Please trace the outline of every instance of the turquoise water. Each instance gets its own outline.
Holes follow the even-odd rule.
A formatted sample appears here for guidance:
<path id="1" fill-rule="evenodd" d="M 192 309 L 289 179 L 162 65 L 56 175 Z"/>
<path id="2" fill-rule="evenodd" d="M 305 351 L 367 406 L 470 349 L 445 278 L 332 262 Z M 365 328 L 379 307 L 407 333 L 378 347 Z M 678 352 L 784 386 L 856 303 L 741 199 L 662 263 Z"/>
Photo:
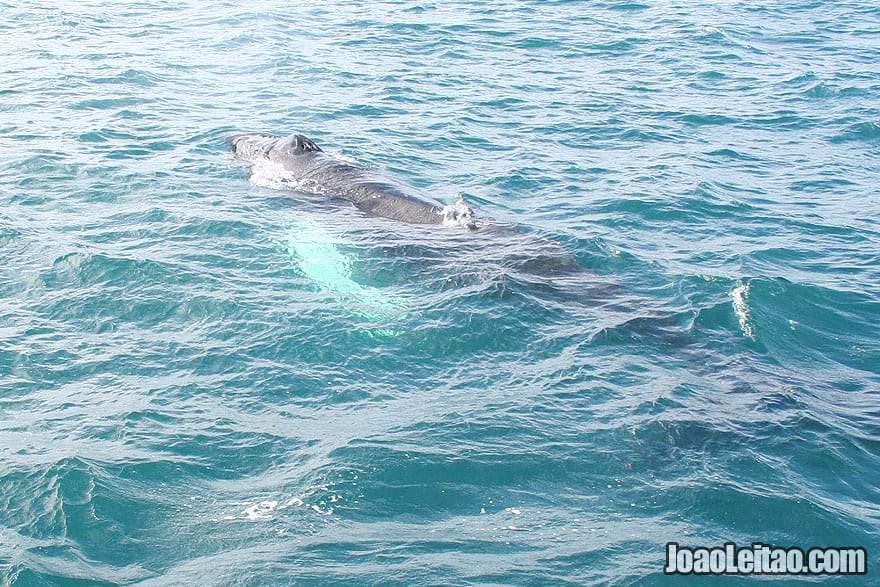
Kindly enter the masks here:
<path id="1" fill-rule="evenodd" d="M 866 583 L 876 583 L 880 535 L 880 10 L 869 2 L 632 2 L 178 3 L 0 3 L 0 582 L 4 585 L 650 585 L 677 582 L 662 574 L 667 541 L 690 545 L 864 546 L 870 558 Z M 510 228 L 475 233 L 368 218 L 346 204 L 259 185 L 223 141 L 236 131 L 303 132 L 322 145 L 452 203 L 461 194 L 481 218 Z"/>

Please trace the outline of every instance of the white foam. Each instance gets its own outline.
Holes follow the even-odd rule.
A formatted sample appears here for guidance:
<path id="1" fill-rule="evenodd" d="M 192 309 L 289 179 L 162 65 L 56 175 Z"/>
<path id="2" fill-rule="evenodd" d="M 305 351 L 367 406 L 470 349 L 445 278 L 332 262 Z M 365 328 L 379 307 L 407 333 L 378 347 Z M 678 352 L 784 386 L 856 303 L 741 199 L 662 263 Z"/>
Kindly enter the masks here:
<path id="1" fill-rule="evenodd" d="M 360 165 L 360 163 L 353 157 L 336 150 L 325 150 L 324 153 L 329 156 L 338 160 L 356 165 Z"/>
<path id="2" fill-rule="evenodd" d="M 295 177 L 290 171 L 286 170 L 282 164 L 266 159 L 258 159 L 251 161 L 252 169 L 250 181 L 257 186 L 277 190 L 314 191 L 304 182 Z"/>
<path id="3" fill-rule="evenodd" d="M 273 500 L 274 501 L 262 501 L 244 510 L 242 514 L 247 520 L 267 520 L 272 518 L 272 513 L 278 508 L 278 502 Z"/>
<path id="4" fill-rule="evenodd" d="M 747 283 L 740 285 L 731 291 L 730 295 L 733 301 L 733 308 L 739 322 L 740 327 L 744 335 L 749 338 L 754 339 L 754 330 L 750 320 L 750 309 L 748 303 L 748 298 L 750 291 L 751 284 Z"/>
<path id="5" fill-rule="evenodd" d="M 454 204 L 444 206 L 440 212 L 443 218 L 442 225 L 458 225 L 470 228 L 474 228 L 474 215 L 472 210 L 461 198 Z"/>
<path id="6" fill-rule="evenodd" d="M 223 517 L 223 520 L 230 521 L 236 520 L 265 521 L 274 519 L 275 513 L 288 508 L 305 506 L 323 515 L 328 515 L 332 514 L 332 508 L 322 509 L 316 506 L 307 504 L 300 498 L 293 498 L 283 503 L 276 500 L 263 500 L 247 507 L 238 515 L 228 515 Z"/>
<path id="7" fill-rule="evenodd" d="M 312 181 L 307 178 L 298 178 L 291 172 L 284 168 L 283 164 L 263 157 L 241 159 L 252 164 L 250 181 L 258 186 L 276 190 L 290 190 L 321 194 L 325 193 L 323 186 Z M 324 153 L 340 161 L 357 164 L 356 160 L 340 153 Z"/>

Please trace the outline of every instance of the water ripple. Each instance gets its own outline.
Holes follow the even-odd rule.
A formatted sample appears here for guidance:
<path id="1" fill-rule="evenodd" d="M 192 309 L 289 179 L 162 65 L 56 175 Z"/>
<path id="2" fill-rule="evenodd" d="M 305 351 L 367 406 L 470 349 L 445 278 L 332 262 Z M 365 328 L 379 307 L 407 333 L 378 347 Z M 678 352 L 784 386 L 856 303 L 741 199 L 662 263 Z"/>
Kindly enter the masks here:
<path id="1" fill-rule="evenodd" d="M 589 584 L 662 582 L 664 544 L 864 545 L 877 566 L 880 294 L 877 169 L 880 11 L 863 3 L 805 1 L 747 6 L 740 3 L 558 2 L 351 3 L 169 4 L 3 5 L 0 100 L 0 580 L 5 584 L 253 584 L 316 583 Z M 444 202 L 463 196 L 493 228 L 473 233 L 429 230 L 368 217 L 340 202 L 255 186 L 228 151 L 224 138 L 239 130 L 307 133 L 326 149 L 402 179 Z M 310 273 L 301 239 L 307 226 L 327 238 L 320 250 L 331 274 Z"/>

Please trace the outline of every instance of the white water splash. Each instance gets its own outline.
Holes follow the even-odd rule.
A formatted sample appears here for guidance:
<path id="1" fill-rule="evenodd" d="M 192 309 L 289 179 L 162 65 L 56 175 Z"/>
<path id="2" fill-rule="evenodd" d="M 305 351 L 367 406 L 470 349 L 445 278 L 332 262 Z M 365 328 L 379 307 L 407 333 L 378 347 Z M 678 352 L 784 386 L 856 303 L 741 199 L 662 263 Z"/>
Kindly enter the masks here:
<path id="1" fill-rule="evenodd" d="M 276 500 L 264 500 L 246 507 L 239 515 L 227 515 L 222 518 L 226 521 L 242 520 L 257 521 L 265 521 L 274 519 L 276 513 L 289 508 L 300 507 L 304 506 L 322 515 L 331 515 L 333 511 L 332 507 L 325 508 L 315 505 L 306 504 L 301 498 L 293 498 L 283 503 Z"/>
<path id="2" fill-rule="evenodd" d="M 282 189 L 293 180 L 293 175 L 285 171 L 282 165 L 265 159 L 261 159 L 252 161 L 251 174 L 249 180 L 255 185 L 271 189 Z"/>
<path id="3" fill-rule="evenodd" d="M 448 226 L 451 225 L 457 225 L 469 228 L 475 228 L 473 210 L 460 198 L 456 203 L 444 206 L 441 211 L 443 219 L 441 224 Z"/>
<path id="4" fill-rule="evenodd" d="M 290 190 L 318 194 L 326 194 L 327 192 L 321 184 L 307 178 L 299 177 L 285 168 L 280 162 L 260 157 L 252 159 L 241 159 L 252 164 L 250 181 L 257 186 L 276 190 Z M 351 157 L 333 152 L 325 154 L 341 161 L 357 165 L 357 161 Z"/>
<path id="5" fill-rule="evenodd" d="M 243 517 L 250 520 L 262 520 L 271 519 L 272 515 L 271 515 L 278 507 L 278 502 L 273 500 L 271 501 L 262 501 L 254 505 L 249 507 L 242 512 Z"/>
<path id="6" fill-rule="evenodd" d="M 750 318 L 750 309 L 748 303 L 748 298 L 750 291 L 751 283 L 740 284 L 740 285 L 731 291 L 730 295 L 732 299 L 733 308 L 739 322 L 740 327 L 744 335 L 751 339 L 755 339 L 754 330 Z"/>

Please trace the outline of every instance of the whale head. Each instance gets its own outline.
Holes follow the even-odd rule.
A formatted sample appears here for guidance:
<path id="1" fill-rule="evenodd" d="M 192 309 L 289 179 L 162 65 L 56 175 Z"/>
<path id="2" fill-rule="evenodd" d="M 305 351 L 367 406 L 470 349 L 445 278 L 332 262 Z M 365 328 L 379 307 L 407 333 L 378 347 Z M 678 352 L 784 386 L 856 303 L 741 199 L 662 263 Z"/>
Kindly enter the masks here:
<path id="1" fill-rule="evenodd" d="M 313 141 L 300 134 L 294 134 L 287 137 L 280 137 L 273 135 L 258 133 L 246 133 L 229 137 L 228 142 L 237 158 L 248 161 L 255 161 L 263 159 L 275 159 L 323 151 Z"/>
<path id="2" fill-rule="evenodd" d="M 273 146 L 277 142 L 278 137 L 272 135 L 256 133 L 248 133 L 230 136 L 227 140 L 235 156 L 239 159 L 247 161 L 254 161 L 267 158 Z"/>

